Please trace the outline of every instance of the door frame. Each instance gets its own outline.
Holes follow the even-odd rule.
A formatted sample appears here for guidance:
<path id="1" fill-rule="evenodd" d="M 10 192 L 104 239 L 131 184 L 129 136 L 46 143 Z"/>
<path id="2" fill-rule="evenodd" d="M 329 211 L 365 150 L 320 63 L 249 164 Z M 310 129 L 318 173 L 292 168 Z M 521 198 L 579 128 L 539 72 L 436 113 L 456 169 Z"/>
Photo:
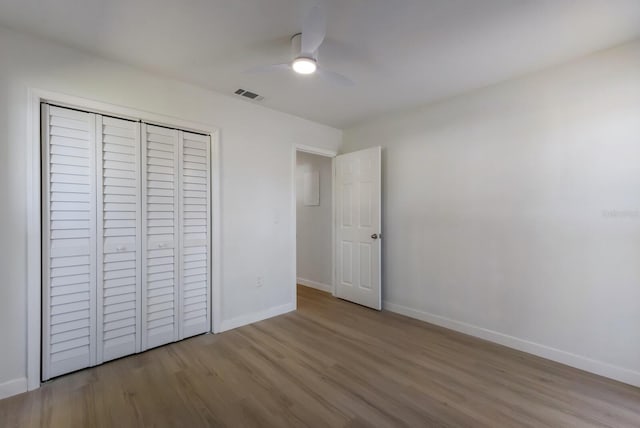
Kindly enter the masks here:
<path id="1" fill-rule="evenodd" d="M 330 287 L 332 296 L 336 295 L 336 274 L 335 251 L 335 243 L 336 235 L 335 218 L 335 158 L 338 154 L 338 151 L 330 149 L 311 146 L 300 144 L 295 144 L 293 152 L 293 212 L 294 260 L 294 297 L 293 301 L 296 302 L 297 288 L 297 194 L 297 153 L 302 152 L 330 158 L 331 160 L 331 189 L 332 193 L 331 198 L 331 270 L 332 274 Z"/>
<path id="2" fill-rule="evenodd" d="M 221 214 L 220 133 L 218 127 L 136 109 L 102 102 L 36 88 L 28 88 L 27 119 L 27 163 L 26 167 L 27 183 L 27 318 L 27 390 L 39 389 L 41 382 L 41 345 L 42 323 L 41 315 L 42 283 L 42 241 L 41 226 L 42 222 L 41 199 L 41 102 L 49 102 L 61 106 L 118 116 L 126 119 L 141 120 L 153 124 L 169 126 L 195 132 L 209 134 L 211 138 L 211 209 L 212 240 L 211 291 L 211 322 L 210 331 L 216 333 L 220 331 L 222 317 L 221 286 L 222 282 L 221 261 Z"/>

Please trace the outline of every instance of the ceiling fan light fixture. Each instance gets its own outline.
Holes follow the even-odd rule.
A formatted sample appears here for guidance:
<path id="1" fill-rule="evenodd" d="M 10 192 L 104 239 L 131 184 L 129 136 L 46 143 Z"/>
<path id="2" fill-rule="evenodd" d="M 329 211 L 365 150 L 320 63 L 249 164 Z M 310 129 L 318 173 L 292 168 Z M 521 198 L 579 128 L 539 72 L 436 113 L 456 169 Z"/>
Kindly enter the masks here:
<path id="1" fill-rule="evenodd" d="M 294 60 L 292 64 L 292 68 L 296 73 L 301 74 L 306 74 L 304 75 L 313 74 L 317 69 L 317 65 L 315 60 L 311 58 L 303 57 L 299 57 Z"/>

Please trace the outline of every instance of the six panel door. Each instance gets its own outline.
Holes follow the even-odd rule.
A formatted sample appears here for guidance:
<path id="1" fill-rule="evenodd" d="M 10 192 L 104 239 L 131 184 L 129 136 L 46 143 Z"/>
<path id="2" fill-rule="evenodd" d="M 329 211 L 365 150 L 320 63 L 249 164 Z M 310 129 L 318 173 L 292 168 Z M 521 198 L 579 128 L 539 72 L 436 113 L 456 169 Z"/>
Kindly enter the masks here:
<path id="1" fill-rule="evenodd" d="M 337 281 L 336 296 L 380 311 L 381 307 L 381 147 L 375 147 L 359 151 L 337 156 L 336 161 L 336 248 L 335 247 Z"/>

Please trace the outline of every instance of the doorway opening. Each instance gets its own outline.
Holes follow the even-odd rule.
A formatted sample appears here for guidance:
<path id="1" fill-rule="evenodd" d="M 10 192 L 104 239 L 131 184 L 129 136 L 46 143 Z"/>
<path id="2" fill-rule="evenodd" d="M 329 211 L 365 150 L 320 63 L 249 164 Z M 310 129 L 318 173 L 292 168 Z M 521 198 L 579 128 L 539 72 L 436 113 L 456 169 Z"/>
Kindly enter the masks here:
<path id="1" fill-rule="evenodd" d="M 333 240 L 334 229 L 333 210 L 333 156 L 319 154 L 298 150 L 296 154 L 296 262 L 297 282 L 298 286 L 310 287 L 325 292 L 333 294 L 334 288 L 333 283 L 334 279 Z"/>
<path id="2" fill-rule="evenodd" d="M 295 161 L 296 207 L 296 274 L 297 284 L 330 293 L 339 298 L 378 310 L 382 308 L 381 266 L 382 262 L 382 214 L 381 210 L 382 192 L 382 152 L 380 146 L 339 155 L 298 148 Z"/>

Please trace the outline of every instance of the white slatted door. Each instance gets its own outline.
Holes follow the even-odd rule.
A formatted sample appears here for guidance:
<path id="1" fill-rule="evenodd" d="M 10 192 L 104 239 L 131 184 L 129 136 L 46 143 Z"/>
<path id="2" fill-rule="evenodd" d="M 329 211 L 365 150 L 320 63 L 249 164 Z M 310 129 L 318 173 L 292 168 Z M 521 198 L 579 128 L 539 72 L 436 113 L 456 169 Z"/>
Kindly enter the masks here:
<path id="1" fill-rule="evenodd" d="M 179 156 L 178 130 L 170 129 L 146 124 L 142 124 L 143 143 L 144 147 L 142 152 L 143 176 L 142 204 L 143 208 L 143 230 L 146 236 L 142 243 L 143 266 L 142 293 L 142 350 L 147 349 L 178 340 L 179 336 L 179 291 L 178 262 L 179 236 L 178 232 L 179 188 L 178 182 Z"/>
<path id="2" fill-rule="evenodd" d="M 211 265 L 210 184 L 210 136 L 179 131 L 180 147 L 180 232 L 181 236 L 180 257 L 181 274 L 180 303 L 180 339 L 210 331 L 210 275 Z"/>
<path id="3" fill-rule="evenodd" d="M 98 140 L 98 156 L 97 169 L 100 182 L 98 186 L 98 246 L 97 337 L 97 364 L 139 352 L 141 344 L 141 253 L 142 227 L 141 223 L 140 124 L 136 122 L 108 117 L 97 116 L 96 121 Z"/>
<path id="4" fill-rule="evenodd" d="M 42 173 L 43 183 L 43 245 L 43 287 L 42 302 L 43 310 L 42 357 L 43 369 L 42 376 L 44 380 L 96 364 L 96 232 L 95 115 L 58 107 L 43 105 L 42 109 L 43 157 Z"/>

